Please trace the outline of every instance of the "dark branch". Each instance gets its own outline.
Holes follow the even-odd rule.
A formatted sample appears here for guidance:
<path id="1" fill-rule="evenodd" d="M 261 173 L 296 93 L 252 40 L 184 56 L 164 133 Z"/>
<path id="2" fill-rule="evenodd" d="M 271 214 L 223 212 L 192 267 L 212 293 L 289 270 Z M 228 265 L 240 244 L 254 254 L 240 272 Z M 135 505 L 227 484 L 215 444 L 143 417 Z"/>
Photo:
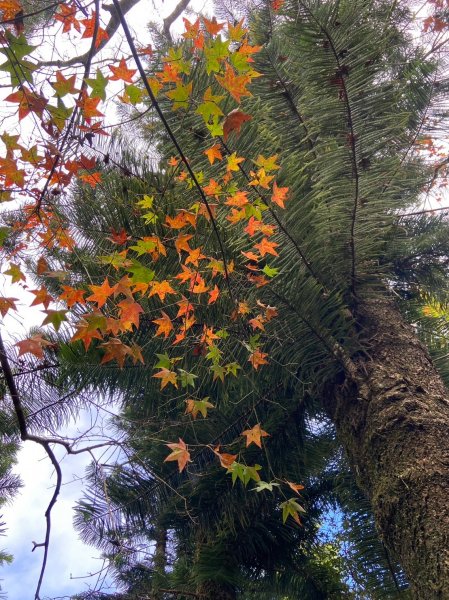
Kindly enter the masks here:
<path id="1" fill-rule="evenodd" d="M 173 23 L 182 13 L 187 7 L 190 1 L 191 0 L 180 0 L 180 1 L 170 15 L 164 19 L 163 24 L 163 30 L 164 34 L 171 43 L 172 39 L 170 32 L 170 28 Z"/>

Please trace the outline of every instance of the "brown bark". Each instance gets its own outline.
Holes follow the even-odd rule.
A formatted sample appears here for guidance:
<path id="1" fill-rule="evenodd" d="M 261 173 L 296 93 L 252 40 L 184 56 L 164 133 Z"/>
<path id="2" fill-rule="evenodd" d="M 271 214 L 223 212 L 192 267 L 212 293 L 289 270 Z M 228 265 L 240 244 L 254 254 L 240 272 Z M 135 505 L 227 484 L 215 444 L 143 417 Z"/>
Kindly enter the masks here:
<path id="1" fill-rule="evenodd" d="M 359 310 L 359 320 L 366 343 L 366 355 L 355 360 L 359 377 L 342 385 L 335 386 L 327 407 L 352 465 L 359 484 L 371 502 L 380 536 L 389 551 L 402 565 L 411 585 L 413 597 L 417 600 L 445 600 L 449 598 L 449 396 L 425 348 L 418 339 L 412 327 L 406 324 L 392 302 L 385 300 L 363 302 Z"/>

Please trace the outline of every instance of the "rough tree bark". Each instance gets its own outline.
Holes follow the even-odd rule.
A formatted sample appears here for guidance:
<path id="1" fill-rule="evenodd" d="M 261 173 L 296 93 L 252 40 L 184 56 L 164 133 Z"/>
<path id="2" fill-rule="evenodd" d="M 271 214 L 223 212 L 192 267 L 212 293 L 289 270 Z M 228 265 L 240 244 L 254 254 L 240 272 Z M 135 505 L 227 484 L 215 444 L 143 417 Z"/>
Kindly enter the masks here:
<path id="1" fill-rule="evenodd" d="M 359 483 L 371 502 L 379 534 L 387 548 L 402 566 L 411 584 L 413 597 L 417 600 L 449 600 L 449 395 L 426 349 L 418 339 L 412 327 L 406 323 L 390 300 L 371 300 L 363 302 L 359 308 L 359 320 L 366 342 L 366 355 L 355 360 L 360 378 L 334 387 L 332 397 L 326 406 L 335 424 L 338 435 L 345 448 Z"/>

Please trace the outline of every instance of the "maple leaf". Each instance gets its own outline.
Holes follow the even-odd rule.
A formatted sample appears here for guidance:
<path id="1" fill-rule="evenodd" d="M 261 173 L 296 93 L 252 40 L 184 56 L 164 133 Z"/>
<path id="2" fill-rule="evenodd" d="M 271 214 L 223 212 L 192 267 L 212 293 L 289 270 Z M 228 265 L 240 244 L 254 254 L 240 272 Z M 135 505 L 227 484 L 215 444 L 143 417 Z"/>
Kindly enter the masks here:
<path id="1" fill-rule="evenodd" d="M 281 9 L 285 2 L 285 0 L 271 0 L 271 5 L 272 9 L 276 12 L 280 10 Z"/>
<path id="2" fill-rule="evenodd" d="M 242 157 L 238 157 L 235 151 L 232 154 L 227 157 L 227 171 L 239 171 L 240 167 L 239 166 L 240 163 L 244 162 L 245 159 Z"/>
<path id="3" fill-rule="evenodd" d="M 132 83 L 133 78 L 137 70 L 135 69 L 128 69 L 125 58 L 121 58 L 118 66 L 108 65 L 113 74 L 110 78 L 111 81 L 117 81 L 122 80 L 128 83 Z"/>
<path id="4" fill-rule="evenodd" d="M 226 23 L 218 23 L 215 17 L 214 17 L 210 20 L 205 17 L 201 17 L 205 28 L 208 33 L 212 36 L 214 36 L 224 28 L 225 24 Z"/>
<path id="5" fill-rule="evenodd" d="M 290 499 L 280 504 L 282 510 L 282 514 L 283 522 L 284 524 L 290 515 L 295 521 L 299 525 L 301 525 L 301 521 L 299 517 L 299 512 L 306 513 L 305 509 L 297 502 L 295 498 Z"/>
<path id="6" fill-rule="evenodd" d="M 120 367 L 123 368 L 126 357 L 129 355 L 129 346 L 123 343 L 120 339 L 116 338 L 110 338 L 108 341 L 100 345 L 100 346 L 106 350 L 106 352 L 102 359 L 100 364 L 103 364 L 113 360 L 116 360 Z"/>
<path id="7" fill-rule="evenodd" d="M 219 289 L 217 285 L 215 285 L 214 289 L 211 291 L 209 291 L 209 296 L 208 305 L 215 303 L 220 293 Z"/>
<path id="8" fill-rule="evenodd" d="M 217 457 L 219 458 L 221 466 L 224 468 L 229 469 L 233 464 L 235 462 L 238 455 L 237 454 L 221 453 L 220 454 L 219 449 L 218 447 L 213 450 Z"/>
<path id="9" fill-rule="evenodd" d="M 121 301 L 118 305 L 120 312 L 120 324 L 124 330 L 132 330 L 133 324 L 138 330 L 139 326 L 139 315 L 144 312 L 144 311 L 141 305 L 133 300 L 128 299 Z"/>
<path id="10" fill-rule="evenodd" d="M 8 311 L 12 309 L 13 310 L 17 310 L 17 308 L 15 302 L 19 300 L 17 298 L 7 297 L 9 298 L 4 297 L 0 297 L 0 314 L 4 317 L 5 317 Z"/>
<path id="11" fill-rule="evenodd" d="M 260 424 L 256 424 L 252 429 L 246 430 L 241 433 L 241 435 L 246 437 L 246 448 L 252 443 L 256 444 L 260 448 L 262 448 L 261 437 L 268 437 L 270 434 L 261 429 Z"/>
<path id="12" fill-rule="evenodd" d="M 89 97 L 85 90 L 81 99 L 77 101 L 78 106 L 80 107 L 84 117 L 89 124 L 93 117 L 101 117 L 105 115 L 99 111 L 97 107 L 102 98 L 98 97 Z"/>
<path id="13" fill-rule="evenodd" d="M 41 325 L 52 324 L 57 332 L 60 328 L 62 322 L 67 321 L 66 315 L 68 311 L 66 310 L 55 310 L 49 309 L 44 311 L 47 315 Z"/>
<path id="14" fill-rule="evenodd" d="M 84 295 L 85 295 L 85 291 L 74 288 L 70 286 L 62 285 L 63 293 L 59 295 L 59 300 L 65 301 L 68 308 L 70 308 L 77 303 L 81 304 L 85 304 Z"/>
<path id="15" fill-rule="evenodd" d="M 190 301 L 183 297 L 183 299 L 176 304 L 179 306 L 178 314 L 177 312 L 176 318 L 179 318 L 185 315 L 189 316 L 191 314 L 190 313 L 194 312 L 194 306 Z"/>
<path id="16" fill-rule="evenodd" d="M 228 64 L 225 65 L 225 76 L 215 75 L 215 78 L 222 87 L 227 90 L 236 101 L 240 104 L 242 96 L 252 96 L 251 92 L 246 87 L 251 81 L 251 77 L 248 73 L 241 75 L 236 75 L 234 69 Z"/>
<path id="17" fill-rule="evenodd" d="M 162 282 L 151 282 L 151 289 L 149 294 L 149 298 L 154 295 L 158 295 L 161 301 L 164 301 L 167 294 L 177 294 L 176 289 L 175 291 L 167 280 L 163 280 Z"/>
<path id="18" fill-rule="evenodd" d="M 23 10 L 22 5 L 16 0 L 0 0 L 0 10 L 2 14 L 2 20 L 10 20 L 15 18 L 18 13 Z"/>
<path id="19" fill-rule="evenodd" d="M 91 17 L 86 19 L 81 20 L 81 22 L 85 28 L 85 29 L 81 37 L 84 38 L 92 38 L 95 33 L 96 22 L 97 20 L 96 11 L 94 10 Z M 96 34 L 95 44 L 95 48 L 98 48 L 102 41 L 107 41 L 109 38 L 109 34 L 99 25 Z"/>
<path id="20" fill-rule="evenodd" d="M 175 461 L 178 463 L 179 472 L 182 472 L 186 466 L 188 462 L 191 462 L 190 455 L 187 446 L 183 440 L 180 437 L 178 443 L 165 444 L 172 452 L 165 458 L 164 462 Z"/>
<path id="21" fill-rule="evenodd" d="M 263 155 L 259 154 L 256 160 L 252 161 L 258 166 L 268 172 L 275 170 L 279 170 L 280 168 L 276 161 L 277 161 L 278 155 L 274 155 L 270 157 L 266 158 Z"/>
<path id="22" fill-rule="evenodd" d="M 183 250 L 189 253 L 191 252 L 191 249 L 188 243 L 188 241 L 194 236 L 191 234 L 181 234 L 177 236 L 174 241 L 175 247 L 178 253 L 181 254 L 182 249 Z"/>
<path id="23" fill-rule="evenodd" d="M 291 489 L 296 493 L 299 495 L 300 490 L 304 490 L 304 486 L 300 484 L 296 484 L 286 480 L 286 482 Z"/>
<path id="24" fill-rule="evenodd" d="M 204 153 L 207 157 L 211 165 L 214 164 L 215 160 L 222 160 L 221 146 L 219 144 L 215 144 L 210 148 L 204 151 Z"/>
<path id="25" fill-rule="evenodd" d="M 247 360 L 251 363 L 255 370 L 257 370 L 259 366 L 263 365 L 268 364 L 268 362 L 265 358 L 269 355 L 266 353 L 262 352 L 258 349 L 255 349 Z"/>
<path id="26" fill-rule="evenodd" d="M 278 187 L 276 182 L 274 182 L 273 189 L 273 194 L 271 198 L 272 201 L 282 208 L 286 208 L 284 202 L 287 198 L 287 196 L 289 189 L 288 187 Z"/>
<path id="27" fill-rule="evenodd" d="M 50 341 L 46 340 L 40 335 L 35 335 L 27 339 L 18 342 L 14 345 L 18 346 L 19 350 L 18 356 L 20 356 L 27 353 L 31 353 L 39 359 L 44 359 L 43 348 L 53 345 Z"/>
<path id="28" fill-rule="evenodd" d="M 198 266 L 200 260 L 206 259 L 207 257 L 201 252 L 202 248 L 203 247 L 199 247 L 195 249 L 191 249 L 188 256 L 186 257 L 185 261 L 185 265 L 189 264 L 190 263 L 194 265 L 194 266 Z"/>
<path id="29" fill-rule="evenodd" d="M 66 78 L 61 71 L 56 71 L 55 75 L 56 77 L 56 82 L 50 83 L 55 90 L 58 97 L 62 97 L 68 94 L 74 94 L 80 91 L 75 88 L 76 77 L 76 73 L 70 77 Z"/>
<path id="30" fill-rule="evenodd" d="M 166 368 L 162 368 L 162 369 L 151 377 L 161 379 L 161 390 L 163 389 L 170 383 L 178 389 L 177 376 L 176 372 L 170 370 Z"/>
<path id="31" fill-rule="evenodd" d="M 79 340 L 83 342 L 86 352 L 91 344 L 93 339 L 97 339 L 102 340 L 103 338 L 99 331 L 95 328 L 90 327 L 88 323 L 82 322 L 77 327 L 76 333 L 72 336 L 71 341 L 75 341 Z"/>
<path id="32" fill-rule="evenodd" d="M 166 339 L 170 333 L 174 328 L 171 320 L 169 316 L 163 311 L 161 311 L 162 317 L 151 321 L 157 325 L 157 330 L 155 334 L 156 336 L 163 335 Z"/>
<path id="33" fill-rule="evenodd" d="M 7 96 L 6 101 L 11 102 L 18 103 L 19 105 L 18 109 L 19 121 L 21 120 L 31 112 L 35 113 L 42 118 L 43 112 L 48 102 L 44 97 L 37 94 L 28 89 L 24 84 L 19 90 Z"/>
<path id="34" fill-rule="evenodd" d="M 81 180 L 85 183 L 89 185 L 94 189 L 102 180 L 102 176 L 100 172 L 96 172 L 94 173 L 89 173 L 80 175 L 79 178 Z"/>
<path id="35" fill-rule="evenodd" d="M 131 239 L 124 228 L 123 228 L 119 231 L 115 231 L 117 230 L 112 229 L 111 234 L 107 239 L 108 239 L 115 244 L 119 245 L 123 245 L 130 239 Z"/>
<path id="36" fill-rule="evenodd" d="M 255 248 L 259 250 L 261 256 L 265 256 L 266 254 L 270 254 L 275 256 L 279 256 L 275 248 L 280 244 L 278 244 L 274 242 L 269 242 L 268 238 L 264 237 L 261 241 L 260 243 L 254 245 Z"/>
<path id="37" fill-rule="evenodd" d="M 220 193 L 222 188 L 221 187 L 215 179 L 211 178 L 208 185 L 204 186 L 203 189 L 206 195 L 210 196 L 214 196 L 217 198 Z"/>
<path id="38" fill-rule="evenodd" d="M 237 191 L 236 193 L 229 197 L 227 199 L 225 203 L 226 205 L 238 207 L 240 208 L 248 204 L 249 204 L 248 196 L 248 192 Z"/>
<path id="39" fill-rule="evenodd" d="M 224 122 L 223 127 L 223 135 L 224 141 L 228 141 L 227 140 L 231 132 L 235 132 L 237 136 L 240 134 L 242 125 L 246 122 L 252 120 L 252 116 L 238 109 L 233 109 L 227 116 Z"/>
<path id="40" fill-rule="evenodd" d="M 46 309 L 53 300 L 52 296 L 49 295 L 47 289 L 44 287 L 39 288 L 41 289 L 31 290 L 29 292 L 36 296 L 30 306 L 34 306 L 36 305 L 43 304 Z"/>
<path id="41" fill-rule="evenodd" d="M 73 26 L 77 32 L 81 32 L 80 21 L 76 17 L 77 9 L 74 3 L 68 4 L 60 4 L 59 8 L 59 12 L 54 15 L 55 20 L 63 23 L 63 33 L 66 33 L 70 31 Z"/>
<path id="42" fill-rule="evenodd" d="M 200 400 L 190 399 L 185 400 L 187 406 L 186 407 L 185 414 L 191 414 L 194 420 L 200 412 L 204 419 L 207 417 L 207 413 L 209 408 L 214 408 L 214 405 L 209 401 L 209 397 L 206 397 Z"/>
<path id="43" fill-rule="evenodd" d="M 92 290 L 93 294 L 86 299 L 89 301 L 97 303 L 98 308 L 100 308 L 105 304 L 107 299 L 117 290 L 117 284 L 111 287 L 109 283 L 108 278 L 106 278 L 101 286 L 89 285 L 90 289 Z"/>
<path id="44" fill-rule="evenodd" d="M 26 281 L 25 275 L 21 272 L 20 266 L 14 263 L 10 263 L 10 265 L 9 269 L 4 271 L 3 274 L 9 275 L 12 279 L 11 283 L 16 283 L 20 281 Z"/>

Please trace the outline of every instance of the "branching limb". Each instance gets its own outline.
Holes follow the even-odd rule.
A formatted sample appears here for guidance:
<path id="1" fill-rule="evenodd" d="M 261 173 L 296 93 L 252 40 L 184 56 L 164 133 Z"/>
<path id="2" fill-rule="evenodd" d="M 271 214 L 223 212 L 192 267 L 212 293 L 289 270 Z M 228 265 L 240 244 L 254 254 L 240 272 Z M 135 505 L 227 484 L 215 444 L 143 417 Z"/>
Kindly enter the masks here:
<path id="1" fill-rule="evenodd" d="M 40 600 L 40 592 L 47 563 L 51 530 L 51 512 L 57 500 L 62 484 L 62 471 L 59 463 L 50 444 L 55 444 L 63 446 L 68 454 L 79 454 L 83 452 L 90 452 L 94 449 L 118 443 L 111 441 L 97 444 L 84 448 L 76 449 L 65 440 L 34 435 L 28 432 L 25 414 L 6 351 L 1 334 L 0 335 L 0 365 L 3 371 L 4 379 L 10 394 L 19 427 L 21 439 L 24 441 L 32 441 L 42 446 L 50 460 L 56 472 L 56 483 L 53 494 L 48 505 L 45 513 L 46 525 L 46 530 L 44 542 L 40 543 L 33 542 L 33 546 L 32 551 L 39 547 L 44 547 L 44 554 L 38 582 L 34 596 L 35 600 Z"/>
<path id="2" fill-rule="evenodd" d="M 108 35 L 107 39 L 102 39 L 98 46 L 88 51 L 81 55 L 78 55 L 66 60 L 61 60 L 41 61 L 39 66 L 54 66 L 60 68 L 84 64 L 95 56 L 108 44 L 110 40 L 117 31 L 120 25 L 120 20 L 112 5 L 104 5 L 101 7 L 111 15 L 105 30 Z M 122 13 L 125 14 L 129 12 L 140 0 L 121 0 L 120 5 Z"/>
<path id="3" fill-rule="evenodd" d="M 164 34 L 171 43 L 172 37 L 170 31 L 171 26 L 174 22 L 182 13 L 187 7 L 191 0 L 180 0 L 180 1 L 170 15 L 164 19 L 163 24 L 163 30 Z"/>

